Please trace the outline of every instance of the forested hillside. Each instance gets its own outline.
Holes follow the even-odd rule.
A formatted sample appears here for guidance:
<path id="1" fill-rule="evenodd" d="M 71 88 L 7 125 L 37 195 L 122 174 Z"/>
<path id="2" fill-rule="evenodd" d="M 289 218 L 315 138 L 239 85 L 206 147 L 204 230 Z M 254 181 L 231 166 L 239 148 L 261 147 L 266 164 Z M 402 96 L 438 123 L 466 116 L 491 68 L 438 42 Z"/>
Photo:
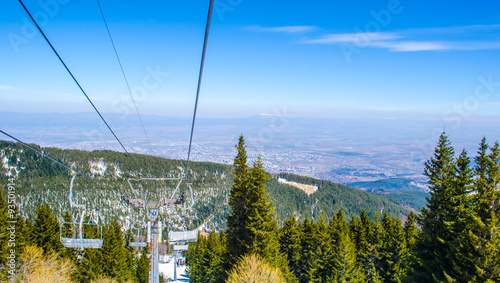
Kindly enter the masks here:
<path id="1" fill-rule="evenodd" d="M 263 183 L 267 177 L 258 160 L 250 168 L 243 162 L 246 158 L 244 141 L 241 137 L 235 164 L 237 168 L 230 198 L 231 213 L 228 219 L 228 229 L 219 233 L 212 232 L 208 237 L 199 237 L 197 243 L 190 246 L 187 259 L 190 266 L 190 282 L 225 282 L 258 282 L 482 282 L 500 282 L 500 159 L 500 146 L 497 141 L 491 148 L 483 138 L 473 166 L 465 149 L 457 156 L 447 137 L 443 132 L 433 155 L 425 164 L 425 174 L 429 179 L 430 195 L 420 215 L 410 213 L 405 223 L 399 218 L 386 212 L 372 220 L 362 211 L 360 216 L 351 216 L 349 224 L 341 209 L 334 217 L 327 217 L 323 214 L 315 220 L 306 219 L 299 222 L 292 214 L 282 226 L 277 225 L 274 212 L 263 190 Z M 293 181 L 306 182 L 308 178 L 296 177 Z"/>
<path id="2" fill-rule="evenodd" d="M 231 182 L 227 202 L 226 229 L 212 230 L 208 236 L 200 234 L 197 242 L 190 245 L 186 256 L 191 282 L 241 282 L 246 279 L 255 282 L 490 282 L 500 282 L 500 202 L 500 146 L 497 141 L 492 147 L 483 138 L 473 165 L 466 151 L 456 154 L 447 137 L 443 132 L 432 157 L 426 162 L 424 174 L 429 178 L 430 195 L 420 215 L 409 213 L 405 223 L 386 209 L 372 218 L 362 208 L 358 216 L 354 203 L 363 201 L 376 207 L 379 203 L 354 189 L 309 178 L 284 174 L 279 176 L 297 182 L 318 186 L 318 190 L 308 196 L 301 190 L 290 187 L 280 189 L 274 180 L 266 187 L 272 177 L 264 170 L 261 158 L 247 163 L 245 142 L 241 136 L 234 167 L 197 164 L 192 168 L 210 168 Z M 100 282 L 105 279 L 114 282 L 147 282 L 147 249 L 138 252 L 128 244 L 131 239 L 130 230 L 119 223 L 130 218 L 109 215 L 103 225 L 103 248 L 79 252 L 63 247 L 58 233 L 71 233 L 60 229 L 60 222 L 53 213 L 59 213 L 46 204 L 38 205 L 33 217 L 24 220 L 12 202 L 20 183 L 27 185 L 32 180 L 46 182 L 44 177 L 23 173 L 27 165 L 38 174 L 64 175 L 50 164 L 27 162 L 25 167 L 19 157 L 36 159 L 34 155 L 23 156 L 26 152 L 11 143 L 1 151 L 11 153 L 3 156 L 6 195 L 0 194 L 0 232 L 0 280 L 10 278 L 16 282 L 39 282 L 45 279 L 54 282 Z M 99 179 L 111 185 L 121 182 L 120 177 L 134 175 L 134 171 L 124 172 L 119 164 L 114 164 L 114 175 L 106 176 L 104 158 L 97 151 L 92 158 L 103 158 L 98 169 L 92 161 L 88 168 Z M 291 209 L 284 223 L 279 224 L 275 207 L 282 210 Z M 193 170 L 193 175 L 202 180 L 209 180 L 210 172 Z M 290 205 L 295 198 L 301 199 L 307 205 Z M 321 205 L 320 196 L 327 203 L 332 202 L 332 208 Z M 85 232 L 97 236 L 95 227 Z M 311 208 L 311 214 L 301 213 L 306 208 Z M 273 182 L 275 194 L 279 197 L 272 200 Z M 350 189 L 357 193 L 350 200 Z M 349 218 L 342 209 L 354 214 Z M 340 208 L 333 216 L 325 215 Z M 167 211 L 164 217 L 175 215 Z M 317 207 L 310 206 L 311 199 Z M 314 212 L 321 206 L 321 213 Z M 66 212 L 64 219 L 71 218 Z M 338 201 L 342 205 L 334 208 Z M 324 195 L 314 195 L 323 191 Z M 17 151 L 20 155 L 13 157 Z"/>
<path id="3" fill-rule="evenodd" d="M 86 174 L 132 198 L 137 197 L 152 199 L 162 194 L 163 189 L 170 196 L 177 183 L 173 182 L 132 182 L 135 190 L 131 189 L 126 180 L 131 177 L 166 177 L 172 175 L 180 175 L 186 162 L 144 155 L 134 154 L 129 157 L 122 153 L 110 151 L 95 151 L 65 150 L 54 148 L 42 148 L 45 153 L 81 172 Z M 0 170 L 0 182 L 4 191 L 8 176 L 16 178 L 16 201 L 25 217 L 32 219 L 39 205 L 46 202 L 54 211 L 58 219 L 62 219 L 64 211 L 70 211 L 68 195 L 71 177 L 69 170 L 18 144 L 0 140 L 0 157 L 4 163 Z M 409 212 L 400 206 L 386 199 L 356 189 L 326 181 L 286 174 L 282 174 L 280 177 L 308 184 L 316 184 L 321 189 L 310 195 L 294 187 L 277 182 L 276 178 L 272 178 L 265 184 L 276 209 L 281 223 L 291 214 L 301 218 L 316 218 L 323 210 L 329 218 L 342 208 L 346 216 L 359 215 L 363 208 L 371 218 L 384 210 L 394 215 L 403 216 Z M 189 170 L 189 181 L 193 185 L 194 205 L 192 210 L 166 208 L 161 215 L 163 222 L 176 229 L 183 228 L 193 229 L 203 224 L 209 229 L 225 227 L 225 219 L 228 214 L 228 201 L 229 191 L 233 181 L 232 166 L 205 162 L 191 162 Z M 86 204 L 91 215 L 102 224 L 116 217 L 122 226 L 127 227 L 131 225 L 139 226 L 146 217 L 146 212 L 135 209 L 125 203 L 117 192 L 106 188 L 82 177 L 76 177 L 74 184 L 74 197 L 76 202 Z M 191 201 L 186 187 L 182 186 L 176 197 L 184 190 L 187 202 Z"/>

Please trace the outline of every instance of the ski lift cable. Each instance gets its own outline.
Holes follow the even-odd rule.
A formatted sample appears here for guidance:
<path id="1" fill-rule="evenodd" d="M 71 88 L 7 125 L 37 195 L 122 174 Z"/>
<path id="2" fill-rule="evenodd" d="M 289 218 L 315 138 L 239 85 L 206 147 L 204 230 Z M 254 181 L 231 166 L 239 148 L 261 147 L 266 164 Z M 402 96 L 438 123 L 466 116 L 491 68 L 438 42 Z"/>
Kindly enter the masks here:
<path id="1" fill-rule="evenodd" d="M 135 109 L 143 130 L 144 134 L 145 135 L 152 154 L 153 154 L 153 149 L 148 135 L 146 130 L 141 116 L 139 111 L 135 100 L 132 94 L 130 86 L 122 65 L 122 64 L 112 37 L 106 20 L 99 0 L 97 0 L 97 3 L 101 14 L 109 37 L 115 54 L 118 62 L 125 82 L 128 89 L 128 91 L 133 102 Z"/>
<path id="2" fill-rule="evenodd" d="M 127 200 L 128 198 L 123 193 L 118 190 L 100 182 L 89 176 L 74 169 L 58 160 L 39 150 L 31 146 L 11 135 L 2 130 L 0 130 L 1 133 L 16 141 L 20 143 L 26 147 L 34 151 L 39 154 L 43 157 L 47 158 L 53 162 L 60 165 L 81 176 L 99 185 L 108 189 L 110 189 L 116 192 L 120 195 L 123 200 Z"/>
<path id="3" fill-rule="evenodd" d="M 190 137 L 188 152 L 185 177 L 185 182 L 184 186 L 187 186 L 188 182 L 189 168 L 189 164 L 192 144 L 194 129 L 196 118 L 198 103 L 200 91 L 203 72 L 205 58 L 206 50 L 208 39 L 212 13 L 214 0 L 210 0 L 208 13 L 206 26 L 204 40 L 203 48 L 200 66 L 196 96 L 192 123 Z"/>
<path id="4" fill-rule="evenodd" d="M 127 156 L 129 156 L 135 165 L 139 167 L 120 140 L 111 128 L 107 122 L 96 107 L 84 90 L 72 73 L 51 43 L 42 30 L 25 5 L 22 0 L 18 0 L 39 31 L 51 48 L 62 64 L 73 80 L 97 113 L 105 124 L 109 130 L 118 142 L 125 152 Z"/>

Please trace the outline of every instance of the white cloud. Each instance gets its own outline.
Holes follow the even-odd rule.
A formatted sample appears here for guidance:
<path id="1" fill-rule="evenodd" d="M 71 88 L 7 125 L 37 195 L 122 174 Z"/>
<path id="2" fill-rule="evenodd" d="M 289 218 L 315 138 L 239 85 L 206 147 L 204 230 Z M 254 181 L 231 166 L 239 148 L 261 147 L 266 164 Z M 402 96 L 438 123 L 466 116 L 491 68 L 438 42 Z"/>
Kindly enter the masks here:
<path id="1" fill-rule="evenodd" d="M 386 49 L 393 52 L 437 51 L 444 50 L 487 50 L 500 49 L 500 41 L 493 31 L 500 30 L 500 25 L 472 25 L 468 26 L 437 28 L 412 29 L 393 32 L 379 32 L 371 33 L 367 32 L 351 33 L 341 33 L 327 34 L 316 38 L 303 40 L 301 43 L 306 44 L 351 44 L 357 47 L 366 47 Z M 468 38 L 459 40 L 455 39 L 446 38 L 453 34 Z M 429 37 L 439 35 L 439 40 L 433 40 Z M 486 36 L 487 39 L 478 40 L 479 36 Z"/>
<path id="2" fill-rule="evenodd" d="M 11 86 L 5 85 L 0 85 L 0 90 L 15 90 L 19 89 L 19 88 Z"/>
<path id="3" fill-rule="evenodd" d="M 399 42 L 372 42 L 369 46 L 389 49 L 390 51 L 401 52 L 424 51 L 451 50 L 449 49 L 453 48 L 446 43 L 440 42 L 413 41 L 401 41 Z"/>
<path id="4" fill-rule="evenodd" d="M 466 34 L 474 33 L 489 32 L 497 30 L 500 30 L 500 25 L 471 25 L 467 26 L 444 27 L 424 28 L 410 29 L 406 30 L 407 33 L 418 34 L 428 34 L 426 35 L 435 34 L 457 34 L 457 33 L 461 34 L 468 33 Z"/>
<path id="5" fill-rule="evenodd" d="M 291 26 L 269 27 L 262 27 L 257 25 L 255 26 L 248 26 L 247 29 L 252 31 L 261 32 L 267 32 L 286 33 L 290 34 L 301 33 L 305 33 L 313 31 L 317 29 L 317 27 L 315 26 Z"/>
<path id="6" fill-rule="evenodd" d="M 366 45 L 372 42 L 385 41 L 390 40 L 394 40 L 400 38 L 400 36 L 394 33 L 384 33 L 378 32 L 376 33 L 355 33 L 333 34 L 328 34 L 316 39 L 311 39 L 303 41 L 303 43 L 313 44 L 317 43 L 321 44 L 338 43 L 355 43 L 361 45 Z"/>

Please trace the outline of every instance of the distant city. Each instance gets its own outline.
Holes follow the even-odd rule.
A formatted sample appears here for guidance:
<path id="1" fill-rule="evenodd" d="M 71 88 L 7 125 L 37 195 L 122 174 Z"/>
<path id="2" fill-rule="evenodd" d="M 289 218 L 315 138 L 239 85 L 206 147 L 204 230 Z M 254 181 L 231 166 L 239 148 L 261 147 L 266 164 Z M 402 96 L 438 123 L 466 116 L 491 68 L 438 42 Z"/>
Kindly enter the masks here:
<path id="1" fill-rule="evenodd" d="M 256 116 L 247 118 L 231 119 L 200 119 L 195 129 L 191 160 L 231 164 L 236 154 L 235 145 L 240 134 L 244 134 L 248 149 L 249 161 L 255 160 L 260 153 L 266 170 L 272 173 L 285 172 L 309 176 L 345 184 L 360 181 L 372 181 L 389 178 L 406 178 L 421 184 L 427 182 L 423 173 L 424 163 L 432 154 L 436 139 L 436 128 L 439 134 L 444 125 L 434 121 L 423 121 L 327 119 L 286 118 L 273 116 Z M 92 113 L 66 114 L 27 114 L 0 112 L 0 119 L 13 121 L 5 124 L 4 130 L 25 141 L 47 147 L 87 150 L 109 150 L 122 151 L 121 147 L 98 122 Z M 189 118 L 179 118 L 155 116 L 143 116 L 151 145 L 147 142 L 143 131 L 131 117 L 124 118 L 108 113 L 108 119 L 130 152 L 181 160 L 186 160 L 189 137 Z M 478 143 L 484 134 L 491 142 L 498 138 L 499 128 L 497 124 L 489 124 L 491 136 L 482 133 L 471 123 L 458 131 L 451 130 L 449 135 L 457 151 L 467 147 L 470 156 L 474 156 Z"/>

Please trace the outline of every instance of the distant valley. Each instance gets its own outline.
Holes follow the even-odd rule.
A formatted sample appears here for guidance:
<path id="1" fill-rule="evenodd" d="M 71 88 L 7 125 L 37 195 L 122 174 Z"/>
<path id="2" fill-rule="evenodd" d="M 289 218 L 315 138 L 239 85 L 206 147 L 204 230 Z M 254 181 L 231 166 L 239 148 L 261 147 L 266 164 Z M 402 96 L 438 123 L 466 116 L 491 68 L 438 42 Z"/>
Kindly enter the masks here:
<path id="1" fill-rule="evenodd" d="M 444 129 L 445 122 L 439 120 L 357 119 L 311 119 L 278 114 L 229 119 L 198 118 L 194 135 L 192 159 L 198 161 L 232 164 L 235 153 L 234 145 L 239 135 L 244 134 L 248 145 L 250 158 L 255 158 L 258 154 L 262 156 L 266 170 L 273 173 L 284 172 L 313 177 L 362 188 L 375 193 L 392 195 L 407 192 L 411 195 L 397 196 L 402 199 L 414 195 L 422 199 L 426 180 L 423 174 L 423 163 L 432 155 L 436 134 Z M 95 113 L 49 114 L 35 114 L 0 112 L 3 129 L 25 141 L 58 148 L 90 150 L 122 150 L 104 126 Z M 150 149 L 136 116 L 129 114 L 112 114 L 103 114 L 130 152 L 153 155 L 178 160 L 186 159 L 191 118 L 143 115 L 143 120 L 151 142 Z M 457 148 L 465 147 L 473 157 L 478 143 L 484 134 L 491 140 L 499 138 L 500 124 L 486 121 L 464 121 L 458 129 L 446 128 Z M 406 179 L 416 187 L 407 186 L 405 182 L 390 182 L 390 188 L 380 187 L 377 181 Z M 360 182 L 376 182 L 371 186 L 362 186 Z M 410 207 L 419 206 L 422 202 L 418 201 Z"/>
<path id="2" fill-rule="evenodd" d="M 147 217 L 147 210 L 135 209 L 124 201 L 122 197 L 154 200 L 161 196 L 178 197 L 185 192 L 186 205 L 175 208 L 165 208 L 161 210 L 161 217 L 170 229 L 191 229 L 195 228 L 222 229 L 229 211 L 228 202 L 229 191 L 232 185 L 232 166 L 205 162 L 193 162 L 190 168 L 189 180 L 193 188 L 193 194 L 183 185 L 173 196 L 176 182 L 168 181 L 145 181 L 129 186 L 127 179 L 133 177 L 163 177 L 181 173 L 185 162 L 144 155 L 133 155 L 133 159 L 115 151 L 97 151 L 63 150 L 55 148 L 42 148 L 45 153 L 65 163 L 112 188 L 107 188 L 92 182 L 82 177 L 76 177 L 74 184 L 74 200 L 88 206 L 89 216 L 103 224 L 116 217 L 124 227 L 139 226 Z M 282 173 L 273 177 L 265 185 L 281 222 L 293 215 L 299 219 L 319 217 L 324 211 L 326 218 L 331 218 L 340 208 L 348 218 L 360 214 L 363 208 L 371 218 L 384 211 L 405 219 L 409 211 L 394 201 L 347 186 L 327 181 L 291 174 Z M 69 185 L 71 177 L 68 170 L 42 157 L 18 144 L 0 141 L 0 158 L 2 162 L 0 169 L 0 183 L 4 191 L 9 178 L 14 178 L 16 183 L 16 202 L 26 218 L 33 218 L 39 205 L 46 201 L 60 219 L 65 211 L 71 211 L 69 200 Z M 314 187 L 318 189 L 309 194 L 291 184 L 300 184 L 306 187 Z M 279 182 L 278 179 L 286 179 L 288 183 Z"/>

